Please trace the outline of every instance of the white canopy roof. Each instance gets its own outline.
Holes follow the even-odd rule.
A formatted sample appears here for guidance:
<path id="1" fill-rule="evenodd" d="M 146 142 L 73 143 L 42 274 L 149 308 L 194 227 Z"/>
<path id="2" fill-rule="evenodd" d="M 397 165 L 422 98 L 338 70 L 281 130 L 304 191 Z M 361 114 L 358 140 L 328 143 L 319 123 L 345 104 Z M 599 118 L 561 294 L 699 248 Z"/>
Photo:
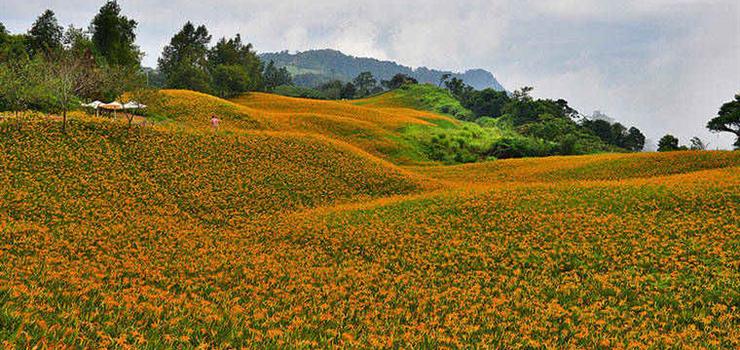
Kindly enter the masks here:
<path id="1" fill-rule="evenodd" d="M 123 105 L 123 108 L 126 109 L 142 109 L 147 107 L 146 105 L 139 103 L 135 101 L 131 101 Z"/>
<path id="2" fill-rule="evenodd" d="M 117 110 L 124 109 L 142 109 L 147 108 L 147 106 L 136 101 L 131 101 L 127 103 L 123 104 L 117 101 L 114 101 L 110 103 L 105 103 L 97 100 L 87 104 L 82 104 L 83 107 L 88 107 L 96 109 L 100 108 L 105 109 Z"/>
<path id="3" fill-rule="evenodd" d="M 99 108 L 115 110 L 123 109 L 124 108 L 122 104 L 120 102 L 114 101 L 110 103 L 101 104 L 98 106 Z"/>
<path id="4" fill-rule="evenodd" d="M 88 107 L 96 109 L 102 104 L 105 104 L 102 102 L 97 100 L 87 104 L 82 103 L 83 108 L 84 107 Z"/>

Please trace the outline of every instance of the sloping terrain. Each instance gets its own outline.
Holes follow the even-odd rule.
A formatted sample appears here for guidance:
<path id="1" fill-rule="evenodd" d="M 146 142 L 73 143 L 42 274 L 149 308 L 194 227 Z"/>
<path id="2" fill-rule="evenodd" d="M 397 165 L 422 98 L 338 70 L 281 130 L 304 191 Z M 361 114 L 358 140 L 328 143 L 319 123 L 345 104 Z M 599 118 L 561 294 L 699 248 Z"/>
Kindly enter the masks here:
<path id="1" fill-rule="evenodd" d="M 310 101 L 256 93 L 229 101 L 186 91 L 164 91 L 170 98 L 157 111 L 158 124 L 128 128 L 123 121 L 75 115 L 66 135 L 60 133 L 58 120 L 41 116 L 32 121 L 0 120 L 0 344 L 6 347 L 217 348 L 438 347 L 555 348 L 737 348 L 740 344 L 738 307 L 740 272 L 740 152 L 682 152 L 659 154 L 620 154 L 520 159 L 451 166 L 419 165 L 424 155 L 403 133 L 410 126 L 457 128 L 457 122 L 401 97 L 389 95 L 361 101 Z M 223 119 L 219 131 L 209 130 L 210 114 Z"/>

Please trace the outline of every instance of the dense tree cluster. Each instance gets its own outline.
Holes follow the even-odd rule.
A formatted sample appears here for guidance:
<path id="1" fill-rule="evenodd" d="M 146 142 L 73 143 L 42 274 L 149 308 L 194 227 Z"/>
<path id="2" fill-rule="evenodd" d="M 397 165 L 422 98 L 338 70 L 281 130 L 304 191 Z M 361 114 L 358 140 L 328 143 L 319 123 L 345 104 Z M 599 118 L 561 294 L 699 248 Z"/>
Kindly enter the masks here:
<path id="1" fill-rule="evenodd" d="M 244 43 L 239 34 L 232 38 L 221 38 L 214 46 L 209 48 L 211 36 L 204 25 L 196 26 L 188 21 L 179 32 L 174 35 L 158 60 L 158 69 L 163 79 L 163 87 L 195 90 L 215 94 L 222 97 L 231 97 L 249 91 L 265 90 L 271 91 L 280 85 L 292 85 L 290 73 L 284 68 L 277 68 L 272 61 L 266 67 L 261 61 L 254 50 L 252 44 Z"/>
<path id="2" fill-rule="evenodd" d="M 474 115 L 467 117 L 473 121 L 483 118 L 493 118 L 514 128 L 522 134 L 557 143 L 560 154 L 576 154 L 610 150 L 610 146 L 631 151 L 641 151 L 645 143 L 645 135 L 635 127 L 627 128 L 619 123 L 612 123 L 606 120 L 584 117 L 576 110 L 569 106 L 566 100 L 538 99 L 533 98 L 529 95 L 534 88 L 524 87 L 511 93 L 490 89 L 476 90 L 457 77 L 444 76 L 441 82 L 462 105 L 472 111 Z"/>
<path id="3" fill-rule="evenodd" d="M 125 91 L 130 91 L 144 87 L 145 80 L 140 67 L 141 53 L 135 43 L 136 22 L 121 15 L 121 9 L 115 1 L 108 1 L 100 9 L 87 31 L 71 26 L 65 30 L 58 22 L 53 11 L 47 10 L 41 14 L 25 34 L 11 34 L 0 24 L 0 109 L 18 112 L 27 109 L 58 113 L 64 117 L 63 130 L 66 126 L 67 111 L 79 105 L 80 101 L 115 99 Z"/>
<path id="4" fill-rule="evenodd" d="M 679 145 L 679 139 L 671 134 L 667 134 L 661 138 L 658 143 L 658 152 L 665 152 L 674 151 L 682 149 Z"/>

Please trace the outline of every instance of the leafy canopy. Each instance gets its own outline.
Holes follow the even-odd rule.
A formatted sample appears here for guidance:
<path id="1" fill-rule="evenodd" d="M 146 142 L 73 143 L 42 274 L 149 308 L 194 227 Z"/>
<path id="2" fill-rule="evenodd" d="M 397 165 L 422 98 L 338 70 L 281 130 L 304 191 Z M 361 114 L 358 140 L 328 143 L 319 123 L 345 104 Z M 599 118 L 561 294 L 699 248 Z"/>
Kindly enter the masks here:
<path id="1" fill-rule="evenodd" d="M 48 54 L 49 52 L 61 50 L 62 45 L 63 31 L 63 27 L 59 25 L 57 20 L 53 11 L 47 9 L 36 20 L 28 32 L 28 48 L 31 54 Z"/>
<path id="2" fill-rule="evenodd" d="M 717 116 L 709 121 L 707 125 L 708 129 L 714 132 L 728 132 L 734 134 L 737 138 L 734 144 L 736 149 L 740 149 L 740 94 L 736 94 L 734 100 L 723 104 L 720 109 Z"/>
<path id="3" fill-rule="evenodd" d="M 92 40 L 98 52 L 105 60 L 109 65 L 140 66 L 141 54 L 139 48 L 135 44 L 137 22 L 122 15 L 120 7 L 116 1 L 108 1 L 100 8 L 99 12 L 94 18 L 90 26 L 90 30 L 92 34 Z"/>

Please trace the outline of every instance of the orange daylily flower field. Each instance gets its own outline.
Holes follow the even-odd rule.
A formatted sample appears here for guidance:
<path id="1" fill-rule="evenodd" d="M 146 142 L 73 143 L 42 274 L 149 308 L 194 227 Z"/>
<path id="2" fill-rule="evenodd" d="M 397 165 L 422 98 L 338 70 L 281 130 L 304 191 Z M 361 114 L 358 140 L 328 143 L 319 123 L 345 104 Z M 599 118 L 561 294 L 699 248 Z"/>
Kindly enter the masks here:
<path id="1" fill-rule="evenodd" d="M 448 166 L 413 160 L 414 150 L 397 135 L 399 127 L 453 120 L 448 117 L 414 109 L 381 98 L 376 101 L 313 101 L 255 93 L 229 101 L 187 91 L 166 91 L 168 120 L 128 130 L 125 122 L 76 113 L 65 136 L 55 118 L 0 121 L 0 345 L 9 348 L 255 348 L 630 348 L 740 348 L 740 152 L 687 152 L 597 155 L 503 160 Z M 222 129 L 213 132 L 207 123 L 212 112 L 222 118 Z"/>

